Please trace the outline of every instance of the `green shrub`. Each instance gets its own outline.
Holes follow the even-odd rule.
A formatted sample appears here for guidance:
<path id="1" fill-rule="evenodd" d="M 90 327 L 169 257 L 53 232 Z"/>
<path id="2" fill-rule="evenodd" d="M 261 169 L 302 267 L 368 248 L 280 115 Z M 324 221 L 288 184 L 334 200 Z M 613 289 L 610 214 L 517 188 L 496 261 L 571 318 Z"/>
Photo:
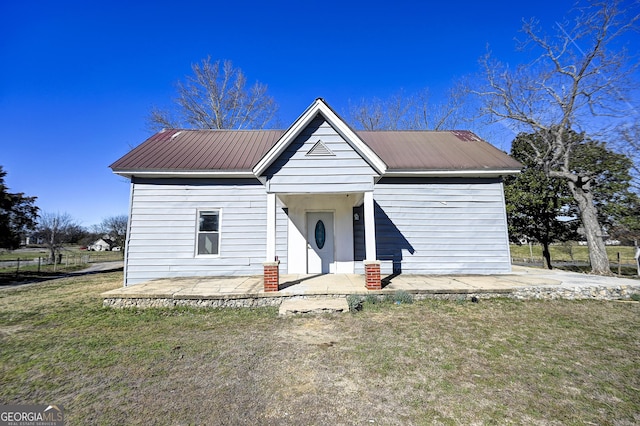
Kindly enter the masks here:
<path id="1" fill-rule="evenodd" d="M 349 309 L 351 312 L 355 312 L 361 310 L 363 301 L 362 297 L 358 295 L 352 294 L 351 294 L 347 296 L 347 301 Z"/>
<path id="2" fill-rule="evenodd" d="M 640 301 L 640 293 L 633 293 L 632 295 L 631 293 L 630 299 L 634 301 Z"/>

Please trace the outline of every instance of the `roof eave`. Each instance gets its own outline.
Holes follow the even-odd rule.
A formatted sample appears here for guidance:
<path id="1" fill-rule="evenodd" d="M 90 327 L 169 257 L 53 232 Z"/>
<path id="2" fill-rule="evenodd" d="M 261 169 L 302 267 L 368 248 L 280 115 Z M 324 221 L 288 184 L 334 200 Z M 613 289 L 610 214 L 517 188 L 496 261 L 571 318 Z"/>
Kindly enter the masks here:
<path id="1" fill-rule="evenodd" d="M 125 169 L 121 170 L 113 170 L 113 173 L 126 178 L 130 179 L 133 177 L 158 178 L 255 178 L 255 176 L 251 170 L 165 170 L 156 170 Z"/>
<path id="2" fill-rule="evenodd" d="M 499 177 L 509 175 L 519 174 L 521 169 L 480 169 L 458 170 L 397 170 L 388 170 L 383 177 L 465 177 Z"/>

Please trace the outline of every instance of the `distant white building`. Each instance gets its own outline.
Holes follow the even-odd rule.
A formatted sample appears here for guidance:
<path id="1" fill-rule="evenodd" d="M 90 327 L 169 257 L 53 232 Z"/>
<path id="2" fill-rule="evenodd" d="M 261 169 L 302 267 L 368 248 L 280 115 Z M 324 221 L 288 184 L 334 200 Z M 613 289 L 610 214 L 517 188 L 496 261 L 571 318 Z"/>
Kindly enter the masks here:
<path id="1" fill-rule="evenodd" d="M 89 245 L 87 249 L 90 251 L 109 251 L 113 249 L 114 243 L 111 239 L 105 238 L 101 238 L 94 242 L 93 244 Z"/>

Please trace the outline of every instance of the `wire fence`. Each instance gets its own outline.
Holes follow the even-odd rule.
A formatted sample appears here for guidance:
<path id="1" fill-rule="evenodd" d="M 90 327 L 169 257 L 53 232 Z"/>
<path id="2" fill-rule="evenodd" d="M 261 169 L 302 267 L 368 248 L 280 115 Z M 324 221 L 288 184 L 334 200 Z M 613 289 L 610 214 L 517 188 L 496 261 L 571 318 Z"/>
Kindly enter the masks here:
<path id="1" fill-rule="evenodd" d="M 621 252 L 617 252 L 612 260 L 610 256 L 610 266 L 612 273 L 622 276 L 635 276 L 640 277 L 640 262 L 635 258 L 631 256 L 625 255 Z M 551 263 L 553 267 L 568 269 L 587 269 L 591 267 L 589 260 L 555 260 L 552 258 Z M 542 256 L 530 255 L 531 256 L 512 257 L 511 262 L 516 265 L 533 266 L 544 266 L 544 260 Z"/>
<path id="2" fill-rule="evenodd" d="M 66 272 L 81 269 L 92 263 L 115 261 L 123 260 L 123 252 L 98 252 L 96 253 L 81 253 L 59 254 L 53 259 L 47 256 L 35 257 L 37 258 L 30 257 L 0 260 L 0 274 L 10 274 L 18 277 L 25 274 L 29 275 L 62 272 Z"/>

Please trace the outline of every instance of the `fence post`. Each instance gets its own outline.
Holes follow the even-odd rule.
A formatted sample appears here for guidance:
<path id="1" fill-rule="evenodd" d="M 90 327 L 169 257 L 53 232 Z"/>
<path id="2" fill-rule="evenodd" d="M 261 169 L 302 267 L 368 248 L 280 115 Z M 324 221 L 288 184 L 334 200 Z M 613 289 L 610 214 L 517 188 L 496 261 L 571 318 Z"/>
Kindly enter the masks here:
<path id="1" fill-rule="evenodd" d="M 38 274 L 40 274 L 41 270 L 41 259 L 43 258 L 39 257 L 38 258 Z"/>
<path id="2" fill-rule="evenodd" d="M 20 262 L 20 258 L 17 258 L 17 262 L 16 277 L 19 276 Z"/>
<path id="3" fill-rule="evenodd" d="M 618 270 L 618 275 L 620 278 L 621 274 L 621 254 L 618 250 L 617 254 Z"/>

